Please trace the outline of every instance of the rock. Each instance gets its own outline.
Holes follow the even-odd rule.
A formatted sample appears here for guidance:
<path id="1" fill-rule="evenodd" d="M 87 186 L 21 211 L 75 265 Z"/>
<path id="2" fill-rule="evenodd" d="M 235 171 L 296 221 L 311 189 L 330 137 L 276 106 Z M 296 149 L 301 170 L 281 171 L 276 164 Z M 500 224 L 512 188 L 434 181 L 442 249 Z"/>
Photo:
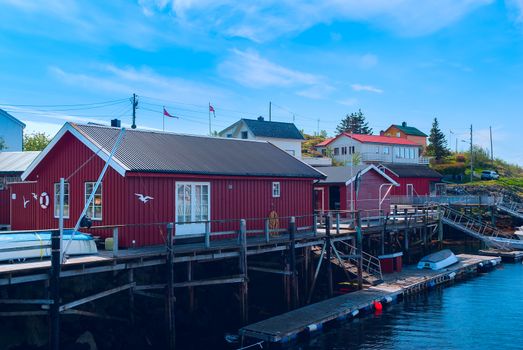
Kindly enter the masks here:
<path id="1" fill-rule="evenodd" d="M 87 331 L 86 331 L 80 335 L 76 341 L 77 344 L 84 344 L 89 346 L 88 349 L 91 350 L 97 350 L 97 346 L 94 337 L 91 332 Z"/>

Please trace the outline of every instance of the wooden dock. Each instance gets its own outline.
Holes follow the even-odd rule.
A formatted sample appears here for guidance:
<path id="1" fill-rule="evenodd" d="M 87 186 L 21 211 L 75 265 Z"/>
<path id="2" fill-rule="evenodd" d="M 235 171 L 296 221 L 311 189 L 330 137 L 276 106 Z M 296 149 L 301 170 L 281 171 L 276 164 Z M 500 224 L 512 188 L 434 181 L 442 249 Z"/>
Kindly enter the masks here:
<path id="1" fill-rule="evenodd" d="M 494 256 L 501 257 L 502 261 L 507 262 L 518 262 L 523 260 L 523 251 L 508 251 L 493 249 L 488 249 L 484 250 L 480 250 L 479 252 L 481 255 L 490 256 Z"/>
<path id="2" fill-rule="evenodd" d="M 426 270 L 419 270 L 414 267 L 408 267 L 401 272 L 385 276 L 385 283 L 363 290 L 346 294 L 303 307 L 275 317 L 246 326 L 240 329 L 240 335 L 245 338 L 252 338 L 274 343 L 278 342 L 283 343 L 295 338 L 301 333 L 321 329 L 323 325 L 332 320 L 350 318 L 366 310 L 372 310 L 374 301 L 378 301 L 386 303 L 395 300 L 398 296 L 411 294 L 441 284 L 460 278 L 489 266 L 494 266 L 500 263 L 502 258 L 463 254 L 459 256 L 460 262 L 446 269 L 438 271 Z"/>

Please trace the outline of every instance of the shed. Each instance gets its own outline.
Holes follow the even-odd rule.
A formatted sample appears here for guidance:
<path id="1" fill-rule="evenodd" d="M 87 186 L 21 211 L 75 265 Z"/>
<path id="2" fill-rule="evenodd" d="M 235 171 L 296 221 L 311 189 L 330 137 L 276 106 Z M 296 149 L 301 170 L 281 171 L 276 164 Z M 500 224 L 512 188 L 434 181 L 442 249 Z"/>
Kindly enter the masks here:
<path id="1" fill-rule="evenodd" d="M 387 214 L 390 210 L 390 197 L 391 187 L 399 185 L 393 179 L 374 165 L 367 165 L 331 167 L 320 167 L 321 171 L 328 177 L 320 181 L 315 186 L 315 209 L 320 212 L 327 211 L 339 211 L 359 210 L 364 211 L 373 216 L 378 215 L 382 209 Z"/>
<path id="2" fill-rule="evenodd" d="M 0 227 L 5 228 L 10 228 L 10 212 L 9 189 L 9 183 L 20 181 L 20 177 L 22 174 L 36 157 L 40 152 L 0 152 Z"/>
<path id="3" fill-rule="evenodd" d="M 187 135 L 143 130 L 127 130 L 88 212 L 95 226 L 116 225 L 128 225 L 121 229 L 120 242 L 124 247 L 160 244 L 165 240 L 165 222 L 175 222 L 175 236 L 202 234 L 207 230 L 218 232 L 238 229 L 239 219 L 250 218 L 248 229 L 263 228 L 263 219 L 276 214 L 280 219 L 281 225 L 285 225 L 285 218 L 297 215 L 297 226 L 312 225 L 313 203 L 312 198 L 313 182 L 323 178 L 323 174 L 268 142 Z M 112 127 L 66 123 L 47 147 L 21 176 L 26 182 L 12 186 L 13 229 L 41 229 L 56 228 L 58 224 L 58 184 L 61 177 L 66 178 L 66 211 L 65 227 L 73 227 L 93 186 L 108 157 L 120 130 Z M 95 234 L 104 237 L 111 235 L 110 230 L 96 229 Z M 24 207 L 23 198 L 31 198 L 30 203 Z"/>
<path id="4" fill-rule="evenodd" d="M 428 166 L 420 165 L 394 164 L 387 164 L 381 166 L 384 172 L 396 181 L 400 185 L 392 189 L 392 195 L 397 196 L 425 196 L 435 192 L 437 186 L 441 181 L 442 175 Z"/>

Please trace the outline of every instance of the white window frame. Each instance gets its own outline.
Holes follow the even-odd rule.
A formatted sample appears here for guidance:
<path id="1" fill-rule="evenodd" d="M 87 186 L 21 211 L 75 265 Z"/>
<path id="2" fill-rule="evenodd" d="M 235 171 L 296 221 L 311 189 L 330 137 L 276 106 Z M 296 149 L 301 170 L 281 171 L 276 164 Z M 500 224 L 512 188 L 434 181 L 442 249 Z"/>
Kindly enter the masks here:
<path id="1" fill-rule="evenodd" d="M 96 221 L 102 221 L 103 217 L 103 199 L 102 184 L 101 182 L 98 188 L 100 190 L 100 194 L 101 204 L 99 205 L 100 209 L 100 217 L 96 217 L 94 216 L 95 212 L 95 206 L 94 201 L 95 203 L 96 193 L 94 198 L 93 196 L 93 200 L 89 205 L 87 213 L 91 220 Z M 84 185 L 84 206 L 87 201 L 90 195 L 91 194 L 87 192 L 87 185 L 90 185 L 89 184 L 93 186 L 93 189 L 96 182 L 85 182 Z"/>
<path id="2" fill-rule="evenodd" d="M 388 154 L 390 153 L 390 149 L 389 146 L 384 146 L 383 149 L 383 154 L 389 155 Z"/>
<path id="3" fill-rule="evenodd" d="M 207 214 L 207 220 L 201 220 L 204 221 L 210 221 L 211 213 L 211 186 L 210 182 L 195 182 L 177 181 L 175 185 L 175 222 L 178 224 L 186 224 L 188 221 L 179 221 L 178 218 L 178 211 L 177 213 L 179 203 L 178 192 L 178 187 L 182 185 L 187 185 L 191 186 L 191 221 L 188 222 L 196 221 L 192 219 L 196 216 L 195 210 L 195 206 L 193 202 L 194 195 L 193 188 L 198 185 L 207 186 L 208 190 Z"/>
<path id="4" fill-rule="evenodd" d="M 69 183 L 65 181 L 64 186 L 64 199 L 64 214 L 63 218 L 65 219 L 69 219 L 70 215 L 70 196 Z M 54 183 L 53 201 L 54 207 L 53 205 L 53 210 L 54 218 L 59 218 L 59 197 L 60 183 Z"/>
<path id="5" fill-rule="evenodd" d="M 281 186 L 280 182 L 272 182 L 272 197 L 275 198 L 279 198 L 281 195 Z"/>

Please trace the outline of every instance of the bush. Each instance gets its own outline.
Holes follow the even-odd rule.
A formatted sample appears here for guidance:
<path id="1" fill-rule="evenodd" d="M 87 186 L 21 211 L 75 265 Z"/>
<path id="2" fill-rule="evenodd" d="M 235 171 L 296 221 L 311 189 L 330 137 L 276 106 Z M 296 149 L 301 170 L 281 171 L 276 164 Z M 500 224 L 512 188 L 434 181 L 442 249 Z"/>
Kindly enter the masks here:
<path id="1" fill-rule="evenodd" d="M 457 154 L 455 157 L 456 162 L 463 163 L 467 162 L 466 161 L 466 159 L 465 155 L 461 154 Z"/>

